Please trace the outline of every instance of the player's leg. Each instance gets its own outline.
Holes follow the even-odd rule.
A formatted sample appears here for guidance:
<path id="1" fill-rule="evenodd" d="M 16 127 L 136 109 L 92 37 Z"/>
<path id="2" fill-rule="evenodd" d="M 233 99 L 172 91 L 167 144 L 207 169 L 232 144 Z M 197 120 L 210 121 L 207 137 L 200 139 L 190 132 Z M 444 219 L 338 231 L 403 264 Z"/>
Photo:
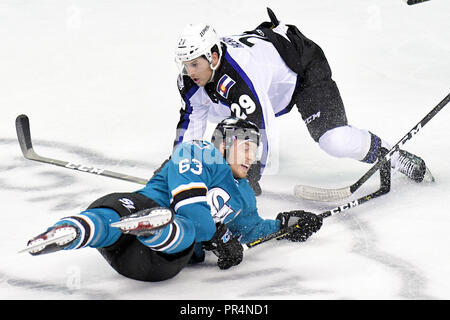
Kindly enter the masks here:
<path id="1" fill-rule="evenodd" d="M 307 68 L 305 80 L 295 93 L 295 102 L 312 138 L 318 143 L 322 150 L 335 157 L 344 158 L 350 158 L 368 163 L 374 163 L 381 155 L 382 148 L 389 150 L 392 146 L 387 142 L 371 132 L 348 125 L 345 109 L 337 86 L 331 77 L 331 71 L 324 55 L 323 58 L 312 61 Z M 403 173 L 416 182 L 421 182 L 425 176 L 426 168 L 425 162 L 420 158 L 404 150 L 400 150 L 391 157 L 391 166 Z"/>
<path id="2" fill-rule="evenodd" d="M 28 248 L 33 247 L 33 250 L 26 250 L 35 255 L 57 251 L 62 249 L 67 250 L 88 247 L 97 248 L 110 265 L 119 273 L 129 278 L 146 281 L 160 281 L 173 277 L 188 263 L 193 250 L 193 241 L 174 254 L 169 254 L 149 248 L 133 235 L 123 234 L 120 229 L 111 227 L 111 223 L 118 222 L 121 217 L 128 216 L 142 210 L 159 206 L 156 202 L 138 193 L 113 193 L 100 198 L 93 202 L 88 209 L 77 215 L 63 218 L 45 232 L 29 241 Z M 46 245 L 49 240 L 51 244 Z"/>
<path id="3" fill-rule="evenodd" d="M 171 278 L 180 272 L 188 263 L 193 251 L 193 241 L 182 250 L 172 254 L 168 254 L 161 251 L 155 250 L 146 245 L 134 235 L 126 234 L 121 234 L 120 238 L 113 244 L 106 247 L 98 248 L 99 252 L 118 273 L 133 279 L 145 281 L 161 281 Z M 125 217 L 147 208 L 159 207 L 160 205 L 152 200 L 138 193 L 131 193 L 127 194 L 114 194 L 99 199 L 89 206 L 88 211 L 98 207 L 103 208 L 112 208 L 119 213 L 121 217 Z M 177 220 L 177 224 L 183 228 L 183 224 Z"/>

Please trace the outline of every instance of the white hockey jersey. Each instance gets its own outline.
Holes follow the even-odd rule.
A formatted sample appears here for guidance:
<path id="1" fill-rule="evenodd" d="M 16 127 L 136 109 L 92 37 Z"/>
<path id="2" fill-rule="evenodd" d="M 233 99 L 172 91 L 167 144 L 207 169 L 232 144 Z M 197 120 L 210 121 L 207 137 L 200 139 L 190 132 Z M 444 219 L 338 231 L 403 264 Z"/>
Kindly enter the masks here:
<path id="1" fill-rule="evenodd" d="M 187 76 L 178 76 L 178 86 L 183 102 L 178 125 L 176 139 L 174 144 L 177 145 L 183 141 L 207 139 L 211 137 L 204 137 L 207 121 L 218 122 L 231 115 L 252 121 L 260 128 L 263 142 L 262 171 L 265 167 L 268 174 L 268 155 L 276 149 L 277 137 L 275 118 L 290 111 L 293 105 L 291 101 L 295 89 L 299 83 L 299 76 L 289 68 L 275 47 L 261 31 L 260 34 L 246 34 L 222 37 L 223 51 L 220 67 L 215 71 L 214 80 L 203 87 L 198 86 Z M 287 27 L 281 23 L 274 31 L 288 40 L 285 33 Z M 276 154 L 272 154 L 270 168 L 276 171 L 278 166 Z"/>

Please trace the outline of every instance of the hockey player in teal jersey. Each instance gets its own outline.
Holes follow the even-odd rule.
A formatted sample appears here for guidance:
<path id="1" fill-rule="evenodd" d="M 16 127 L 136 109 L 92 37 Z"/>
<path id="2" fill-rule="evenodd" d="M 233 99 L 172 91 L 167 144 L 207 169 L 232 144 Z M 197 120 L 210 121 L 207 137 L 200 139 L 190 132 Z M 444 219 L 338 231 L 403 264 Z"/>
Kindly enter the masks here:
<path id="1" fill-rule="evenodd" d="M 259 216 L 255 196 L 246 178 L 249 168 L 260 156 L 261 141 L 258 127 L 249 121 L 236 118 L 227 118 L 218 124 L 212 138 L 212 143 L 204 141 L 191 141 L 180 144 L 174 151 L 169 161 L 152 177 L 144 188 L 132 193 L 113 193 L 96 200 L 84 211 L 77 215 L 64 218 L 38 236 L 29 241 L 25 250 L 34 255 L 52 252 L 63 249 L 67 250 L 89 247 L 97 248 L 112 267 L 119 273 L 129 278 L 146 281 L 159 281 L 171 278 L 177 274 L 190 262 L 200 262 L 204 260 L 205 250 L 213 252 L 218 258 L 218 268 L 227 269 L 240 263 L 243 257 L 242 243 L 247 243 L 291 225 L 297 225 L 296 229 L 284 238 L 293 241 L 304 241 L 321 227 L 322 219 L 314 214 L 302 211 L 281 212 L 275 219 L 264 219 Z"/>

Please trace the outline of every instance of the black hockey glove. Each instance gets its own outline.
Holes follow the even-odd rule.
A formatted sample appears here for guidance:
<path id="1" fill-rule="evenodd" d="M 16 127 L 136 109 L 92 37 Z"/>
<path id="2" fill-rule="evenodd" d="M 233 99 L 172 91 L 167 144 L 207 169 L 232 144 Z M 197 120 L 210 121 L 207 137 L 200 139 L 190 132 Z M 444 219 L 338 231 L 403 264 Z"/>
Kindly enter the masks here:
<path id="1" fill-rule="evenodd" d="M 278 239 L 287 239 L 294 242 L 299 242 L 306 241 L 312 234 L 316 232 L 321 228 L 323 220 L 321 216 L 308 212 L 301 210 L 296 210 L 288 212 L 282 212 L 278 214 L 276 219 L 280 220 L 280 230 L 286 229 L 293 226 L 293 231 L 290 232 L 285 236 Z"/>
<path id="2" fill-rule="evenodd" d="M 250 186 L 254 192 L 255 196 L 257 196 L 261 195 L 262 191 L 261 187 L 260 186 L 259 181 L 261 178 L 261 168 L 262 164 L 259 160 L 251 165 L 247 173 L 247 179 L 250 185 Z"/>
<path id="3" fill-rule="evenodd" d="M 243 257 L 243 248 L 238 239 L 232 236 L 226 225 L 220 223 L 216 225 L 217 230 L 211 240 L 203 243 L 204 250 L 211 250 L 218 258 L 217 266 L 221 269 L 229 269 L 230 267 L 238 265 L 242 261 Z"/>

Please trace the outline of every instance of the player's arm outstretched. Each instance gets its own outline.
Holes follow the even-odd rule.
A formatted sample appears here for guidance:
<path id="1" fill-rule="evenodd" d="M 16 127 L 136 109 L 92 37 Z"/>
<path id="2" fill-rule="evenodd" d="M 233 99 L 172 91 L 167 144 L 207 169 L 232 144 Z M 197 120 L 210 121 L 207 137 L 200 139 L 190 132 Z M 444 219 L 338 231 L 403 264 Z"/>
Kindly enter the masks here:
<path id="1" fill-rule="evenodd" d="M 289 233 L 280 239 L 286 239 L 295 242 L 302 242 L 307 240 L 310 236 L 321 228 L 323 219 L 319 215 L 301 210 L 296 210 L 292 211 L 279 213 L 276 217 L 276 219 L 264 219 L 259 216 L 255 210 L 251 217 L 245 218 L 246 222 L 237 220 L 235 224 L 228 226 L 238 234 L 239 230 L 245 230 L 242 234 L 241 243 L 248 243 L 265 236 L 280 230 L 286 230 L 290 227 L 295 226 Z M 245 223 L 246 227 L 242 228 L 239 223 Z"/>
<path id="2" fill-rule="evenodd" d="M 263 219 L 259 214 L 256 205 L 256 199 L 249 186 L 243 185 L 243 189 L 248 189 L 248 199 L 250 199 L 250 203 L 248 212 L 239 215 L 234 219 L 228 222 L 229 229 L 235 234 L 240 236 L 241 243 L 248 243 L 265 236 L 280 230 L 286 230 L 291 227 L 295 226 L 288 234 L 280 239 L 285 239 L 296 242 L 305 241 L 314 233 L 318 231 L 322 225 L 322 217 L 313 213 L 308 212 L 301 210 L 296 210 L 278 213 L 275 219 Z"/>

